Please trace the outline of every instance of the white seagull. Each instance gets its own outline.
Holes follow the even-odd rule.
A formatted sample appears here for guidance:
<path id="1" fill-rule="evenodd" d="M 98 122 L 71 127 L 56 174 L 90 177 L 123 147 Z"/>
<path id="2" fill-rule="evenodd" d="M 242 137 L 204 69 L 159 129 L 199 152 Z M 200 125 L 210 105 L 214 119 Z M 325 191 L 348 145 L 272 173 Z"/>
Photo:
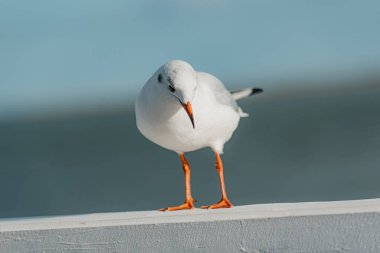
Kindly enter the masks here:
<path id="1" fill-rule="evenodd" d="M 197 150 L 206 147 L 210 147 L 216 155 L 216 168 L 219 175 L 222 194 L 222 199 L 216 204 L 200 207 L 209 209 L 222 208 L 228 208 L 233 207 L 227 196 L 224 182 L 223 167 L 220 156 L 223 152 L 223 146 L 231 137 L 238 125 L 240 118 L 248 116 L 237 104 L 237 100 L 263 91 L 258 88 L 248 88 L 231 92 L 226 89 L 221 81 L 211 74 L 195 71 L 189 63 L 179 60 L 173 60 L 160 67 L 147 82 L 140 92 L 135 103 L 136 120 L 139 131 L 149 140 L 163 147 L 179 154 L 185 176 L 185 201 L 182 205 L 160 209 L 162 211 L 170 211 L 194 208 L 194 200 L 191 195 L 190 178 L 190 166 L 183 153 Z"/>

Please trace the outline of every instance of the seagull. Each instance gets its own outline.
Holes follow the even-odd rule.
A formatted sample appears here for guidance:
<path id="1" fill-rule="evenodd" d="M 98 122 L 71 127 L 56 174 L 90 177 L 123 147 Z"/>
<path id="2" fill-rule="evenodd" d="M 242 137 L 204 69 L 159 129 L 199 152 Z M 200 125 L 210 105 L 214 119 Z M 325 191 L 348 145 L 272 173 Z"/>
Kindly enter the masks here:
<path id="1" fill-rule="evenodd" d="M 200 207 L 206 209 L 229 208 L 233 207 L 227 196 L 224 178 L 222 160 L 220 156 L 223 152 L 224 145 L 231 137 L 238 125 L 240 118 L 249 116 L 237 105 L 237 100 L 262 92 L 261 88 L 248 88 L 236 91 L 228 91 L 220 80 L 211 74 L 197 71 L 187 62 L 180 60 L 172 60 L 161 66 L 146 83 L 141 90 L 135 102 L 135 111 L 137 128 L 147 139 L 160 146 L 177 153 L 181 161 L 185 177 L 185 202 L 181 205 L 160 209 L 160 211 L 174 211 L 194 208 L 194 200 L 191 193 L 190 178 L 190 166 L 184 154 L 209 146 L 216 156 L 216 169 L 219 175 L 222 197 L 218 203 Z"/>

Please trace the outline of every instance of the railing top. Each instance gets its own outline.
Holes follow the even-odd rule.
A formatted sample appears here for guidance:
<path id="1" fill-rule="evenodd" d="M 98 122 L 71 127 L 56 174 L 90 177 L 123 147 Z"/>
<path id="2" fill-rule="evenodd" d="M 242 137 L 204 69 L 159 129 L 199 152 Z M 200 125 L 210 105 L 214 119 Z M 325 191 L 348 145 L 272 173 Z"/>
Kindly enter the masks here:
<path id="1" fill-rule="evenodd" d="M 285 203 L 262 204 L 241 206 L 237 206 L 231 209 L 207 210 L 197 209 L 173 212 L 145 211 L 129 212 L 107 213 L 99 213 L 78 215 L 47 217 L 4 219 L 0 219 L 0 232 L 13 231 L 41 230 L 71 228 L 112 226 L 154 224 L 171 223 L 205 222 L 231 220 L 259 219 L 285 217 L 327 215 L 342 214 L 365 213 L 380 213 L 380 199 L 368 199 L 364 200 L 355 200 L 343 201 L 321 202 Z"/>

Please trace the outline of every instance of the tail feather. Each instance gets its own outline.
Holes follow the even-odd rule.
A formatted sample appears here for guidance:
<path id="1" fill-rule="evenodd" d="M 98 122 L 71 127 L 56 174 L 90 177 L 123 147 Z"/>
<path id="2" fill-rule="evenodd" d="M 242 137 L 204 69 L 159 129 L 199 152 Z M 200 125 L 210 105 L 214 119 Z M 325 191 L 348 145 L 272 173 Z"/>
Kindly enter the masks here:
<path id="1" fill-rule="evenodd" d="M 240 117 L 249 117 L 249 114 L 244 112 L 239 106 L 239 113 Z"/>
<path id="2" fill-rule="evenodd" d="M 237 100 L 257 94 L 263 92 L 263 89 L 259 88 L 245 88 L 245 89 L 234 91 L 230 91 L 231 94 L 235 101 L 236 100 Z"/>

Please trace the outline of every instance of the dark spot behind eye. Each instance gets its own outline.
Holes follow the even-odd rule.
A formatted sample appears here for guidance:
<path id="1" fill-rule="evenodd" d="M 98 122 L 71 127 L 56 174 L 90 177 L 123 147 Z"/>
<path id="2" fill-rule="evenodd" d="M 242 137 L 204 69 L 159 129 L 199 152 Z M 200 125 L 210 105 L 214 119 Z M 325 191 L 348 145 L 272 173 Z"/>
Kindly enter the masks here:
<path id="1" fill-rule="evenodd" d="M 157 78 L 158 82 L 160 82 L 161 83 L 163 78 L 161 74 L 159 74 Z"/>
<path id="2" fill-rule="evenodd" d="M 175 88 L 171 85 L 169 85 L 168 88 L 170 92 L 174 93 L 175 92 Z"/>

